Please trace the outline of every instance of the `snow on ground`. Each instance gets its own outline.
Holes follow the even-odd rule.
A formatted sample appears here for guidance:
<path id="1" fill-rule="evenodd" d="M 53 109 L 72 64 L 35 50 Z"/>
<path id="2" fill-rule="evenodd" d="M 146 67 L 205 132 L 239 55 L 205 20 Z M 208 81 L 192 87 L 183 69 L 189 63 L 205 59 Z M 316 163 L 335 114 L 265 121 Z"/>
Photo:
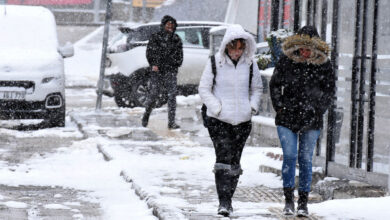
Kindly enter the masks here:
<path id="1" fill-rule="evenodd" d="M 192 105 L 199 104 L 201 103 L 201 99 L 199 95 L 197 94 L 195 95 L 190 95 L 186 97 L 187 96 L 178 96 L 176 97 L 177 105 L 180 106 L 188 106 Z"/>
<path id="2" fill-rule="evenodd" d="M 385 219 L 389 219 L 390 213 L 389 206 L 390 202 L 390 198 L 388 195 L 387 197 L 375 198 L 367 198 L 347 199 L 331 200 L 324 202 L 316 204 L 309 204 L 309 210 L 315 213 L 320 216 L 326 216 L 326 219 L 370 219 L 374 220 Z"/>
<path id="3" fill-rule="evenodd" d="M 13 136 L 18 138 L 35 137 L 51 137 L 68 138 L 72 137 L 77 138 L 82 138 L 83 134 L 79 130 L 74 122 L 71 121 L 69 117 L 66 117 L 66 127 L 59 127 L 42 129 L 26 131 L 20 131 L 9 129 L 5 129 L 21 124 L 26 124 L 24 125 L 32 124 L 36 124 L 36 122 L 41 120 L 0 120 L 0 133 L 6 135 Z"/>
<path id="4" fill-rule="evenodd" d="M 10 208 L 17 208 L 24 209 L 28 207 L 28 205 L 26 203 L 14 201 L 8 201 L 6 202 L 0 202 L 0 204 L 4 205 Z"/>
<path id="5" fill-rule="evenodd" d="M 45 207 L 43 208 L 50 209 L 70 209 L 70 207 L 62 205 L 63 204 L 48 204 L 43 206 Z"/>
<path id="6" fill-rule="evenodd" d="M 44 157 L 37 156 L 18 167 L 14 172 L 6 168 L 0 168 L 0 184 L 13 186 L 24 185 L 47 186 L 47 185 L 56 186 L 68 187 L 76 189 L 89 191 L 91 196 L 92 202 L 99 202 L 104 212 L 103 219 L 156 219 L 148 208 L 145 203 L 140 200 L 131 189 L 129 184 L 124 181 L 119 175 L 120 171 L 119 167 L 114 163 L 106 162 L 97 150 L 96 143 L 104 142 L 104 140 L 96 139 L 89 139 L 81 141 L 74 142 L 72 146 L 65 148 L 60 148 L 57 152 Z M 47 208 L 58 209 L 63 209 L 68 207 L 65 205 L 55 204 L 47 204 Z M 21 207 L 22 204 L 2 202 L 8 206 Z"/>
<path id="7" fill-rule="evenodd" d="M 185 187 L 190 187 L 190 194 L 200 196 L 206 192 L 210 192 L 210 187 L 214 187 L 214 175 L 212 171 L 215 162 L 214 149 L 202 146 L 196 143 L 183 139 L 169 139 L 157 142 L 143 142 L 121 141 L 120 145 L 111 144 L 104 149 L 115 159 L 113 160 L 119 162 L 128 176 L 129 176 L 149 194 L 155 197 L 156 201 L 169 207 L 172 211 L 179 207 L 192 206 L 183 198 L 175 196 L 170 196 L 169 193 L 177 193 L 179 186 Z M 252 187 L 262 185 L 273 188 L 280 188 L 281 184 L 280 177 L 270 173 L 262 173 L 258 172 L 260 161 L 267 160 L 263 152 L 269 150 L 265 148 L 246 147 L 242 157 L 242 166 L 244 173 L 240 179 L 239 187 Z M 257 211 L 262 207 L 269 207 L 271 204 L 264 203 L 240 203 L 238 202 L 234 205 L 240 210 L 236 215 L 241 215 Z M 217 202 L 211 203 L 203 202 L 196 206 L 196 211 L 200 212 L 215 213 Z M 147 149 L 151 147 L 154 149 L 159 148 L 163 153 L 159 154 L 149 153 Z M 133 145 L 138 147 L 130 149 L 123 148 L 123 144 L 130 146 Z M 163 179 L 170 179 L 165 184 Z M 275 207 L 281 204 L 272 204 Z"/>

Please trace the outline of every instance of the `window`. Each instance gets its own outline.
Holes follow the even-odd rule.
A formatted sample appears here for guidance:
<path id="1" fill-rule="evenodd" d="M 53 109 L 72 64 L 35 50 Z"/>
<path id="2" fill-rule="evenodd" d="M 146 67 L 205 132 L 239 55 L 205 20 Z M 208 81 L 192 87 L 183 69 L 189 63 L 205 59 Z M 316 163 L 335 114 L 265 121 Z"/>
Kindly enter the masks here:
<path id="1" fill-rule="evenodd" d="M 181 27 L 177 28 L 176 33 L 181 39 L 183 43 L 183 47 L 201 48 L 205 48 L 204 41 L 202 33 L 202 28 L 191 28 L 185 27 L 187 28 L 179 28 Z"/>

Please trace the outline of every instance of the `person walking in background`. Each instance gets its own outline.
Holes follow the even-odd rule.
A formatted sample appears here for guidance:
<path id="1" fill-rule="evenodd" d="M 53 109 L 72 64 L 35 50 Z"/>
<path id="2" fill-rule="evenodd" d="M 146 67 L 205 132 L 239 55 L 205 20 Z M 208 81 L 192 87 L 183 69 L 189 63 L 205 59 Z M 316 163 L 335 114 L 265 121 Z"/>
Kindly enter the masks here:
<path id="1" fill-rule="evenodd" d="M 225 34 L 218 53 L 209 60 L 202 75 L 199 86 L 199 94 L 203 102 L 207 108 L 206 122 L 209 134 L 215 148 L 216 160 L 214 168 L 216 186 L 219 202 L 218 214 L 228 216 L 233 212 L 232 204 L 232 198 L 242 171 L 240 164 L 241 155 L 246 141 L 250 133 L 252 127 L 251 120 L 251 116 L 258 111 L 261 93 L 262 85 L 260 73 L 257 64 L 253 58 L 256 47 L 254 38 L 239 25 L 233 25 L 228 27 Z"/>
<path id="2" fill-rule="evenodd" d="M 175 122 L 177 85 L 177 77 L 178 69 L 181 65 L 183 61 L 183 51 L 182 42 L 178 35 L 175 32 L 177 25 L 177 21 L 172 17 L 166 14 L 161 21 L 161 30 L 157 33 L 152 35 L 147 46 L 146 57 L 151 67 L 151 82 L 150 95 L 146 102 L 145 112 L 142 119 L 142 126 L 147 127 L 150 115 L 160 94 L 163 87 L 167 88 L 168 92 L 168 129 L 175 129 L 180 128 Z"/>
<path id="3" fill-rule="evenodd" d="M 308 216 L 308 207 L 307 209 L 308 196 L 311 189 L 312 173 L 312 160 L 313 152 L 320 134 L 320 130 L 323 125 L 323 115 L 331 104 L 335 89 L 335 75 L 328 57 L 330 49 L 326 43 L 320 39 L 316 29 L 311 26 L 305 26 L 300 29 L 297 34 L 286 38 L 282 46 L 283 54 L 277 64 L 270 82 L 270 92 L 273 106 L 276 112 L 275 122 L 279 138 L 283 151 L 283 161 L 282 170 L 283 188 L 285 199 L 285 206 L 283 210 L 284 214 L 289 215 L 293 215 L 295 211 L 294 200 L 296 161 L 298 156 L 299 173 L 298 202 L 297 212 L 298 216 Z"/>

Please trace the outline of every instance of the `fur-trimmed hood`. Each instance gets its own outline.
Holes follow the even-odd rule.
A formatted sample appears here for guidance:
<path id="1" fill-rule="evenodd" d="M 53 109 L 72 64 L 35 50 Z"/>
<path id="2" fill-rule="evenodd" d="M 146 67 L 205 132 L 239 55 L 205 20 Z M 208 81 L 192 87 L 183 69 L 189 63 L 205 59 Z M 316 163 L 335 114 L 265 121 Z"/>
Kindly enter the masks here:
<path id="1" fill-rule="evenodd" d="M 283 53 L 289 58 L 295 62 L 302 63 L 306 63 L 310 64 L 319 65 L 323 64 L 328 61 L 328 57 L 330 50 L 328 44 L 320 39 L 319 37 L 315 36 L 311 37 L 310 35 L 306 34 L 296 34 L 285 39 L 285 40 L 282 46 Z M 300 48 L 304 48 L 312 50 L 312 55 L 309 59 L 305 59 L 300 56 L 299 51 Z"/>
<path id="2" fill-rule="evenodd" d="M 244 30 L 241 25 L 236 24 L 234 25 L 228 26 L 228 27 L 225 34 L 218 52 L 220 54 L 221 60 L 223 63 L 227 61 L 227 56 L 225 52 L 226 46 L 227 44 L 236 39 L 240 39 L 240 38 L 244 39 L 246 43 L 246 47 L 244 52 L 241 58 L 239 59 L 243 58 L 246 63 L 251 64 L 256 48 L 256 43 L 253 36 L 249 33 Z"/>

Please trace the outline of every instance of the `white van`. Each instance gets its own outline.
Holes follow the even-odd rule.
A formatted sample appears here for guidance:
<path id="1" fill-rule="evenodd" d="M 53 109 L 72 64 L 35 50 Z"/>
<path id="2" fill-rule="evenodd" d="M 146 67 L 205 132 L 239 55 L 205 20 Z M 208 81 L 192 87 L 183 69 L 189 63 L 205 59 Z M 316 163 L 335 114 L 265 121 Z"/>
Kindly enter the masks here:
<path id="1" fill-rule="evenodd" d="M 0 28 L 1 32 L 0 37 L 0 119 L 22 119 L 41 118 L 48 122 L 49 127 L 65 126 L 65 86 L 64 65 L 63 58 L 73 56 L 73 46 L 69 45 L 59 49 L 54 15 L 47 8 L 32 6 L 3 6 L 0 6 Z"/>

